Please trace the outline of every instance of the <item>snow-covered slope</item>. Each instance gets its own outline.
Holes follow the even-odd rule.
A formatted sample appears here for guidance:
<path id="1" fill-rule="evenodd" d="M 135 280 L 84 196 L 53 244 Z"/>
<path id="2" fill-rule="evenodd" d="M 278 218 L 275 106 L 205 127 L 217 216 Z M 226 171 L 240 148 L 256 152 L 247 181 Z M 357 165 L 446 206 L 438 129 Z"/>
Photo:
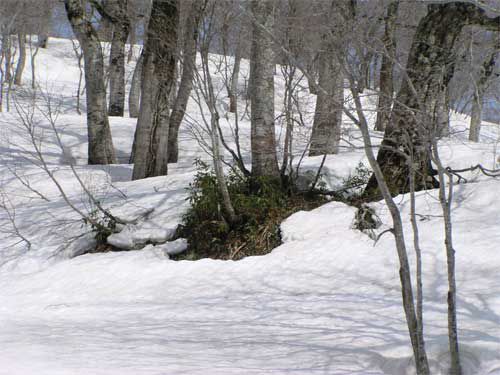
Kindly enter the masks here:
<path id="1" fill-rule="evenodd" d="M 270 254 L 234 262 L 208 259 L 194 262 L 169 260 L 161 250 L 150 246 L 145 250 L 77 256 L 92 242 L 78 217 L 69 209 L 43 171 L 30 162 L 32 150 L 14 112 L 0 114 L 0 187 L 19 231 L 32 243 L 30 248 L 14 234 L 8 212 L 0 210 L 0 374 L 135 374 L 411 374 L 411 350 L 401 305 L 397 258 L 392 237 L 387 233 L 375 244 L 368 236 L 351 228 L 355 210 L 341 203 L 332 202 L 310 212 L 299 212 L 282 223 L 283 244 Z M 126 164 L 102 167 L 83 165 L 86 155 L 85 117 L 76 115 L 71 100 L 78 76 L 69 41 L 54 40 L 47 51 L 40 50 L 39 77 L 50 77 L 68 104 L 57 123 L 65 146 L 64 153 L 56 146 L 47 123 L 40 119 L 40 127 L 45 127 L 43 152 L 71 200 L 82 209 L 92 210 L 67 164 L 69 158 L 78 163 L 77 171 L 114 214 L 132 219 L 150 211 L 148 219 L 137 223 L 136 230 L 165 230 L 176 226 L 187 206 L 185 189 L 193 175 L 192 160 L 203 155 L 186 126 L 181 136 L 181 160 L 166 177 L 129 182 L 131 167 Z M 457 186 L 452 210 L 457 264 L 460 339 L 462 344 L 464 367 L 467 374 L 500 374 L 500 231 L 500 198 L 498 181 L 478 176 L 468 184 Z M 424 261 L 425 335 L 434 374 L 445 374 L 447 355 L 446 299 L 446 266 L 442 220 L 436 191 L 418 193 L 417 204 Z M 463 168 L 480 162 L 489 167 L 497 165 L 498 126 L 485 124 L 483 142 L 475 145 L 465 141 L 466 116 L 453 114 L 454 137 L 441 143 L 441 153 L 447 165 Z M 347 146 L 357 140 L 355 129 L 348 128 L 342 153 L 328 158 L 325 167 L 327 182 L 334 187 L 364 159 L 363 150 Z M 126 161 L 134 133 L 133 119 L 111 119 L 115 146 Z M 397 197 L 411 243 L 408 196 Z M 384 203 L 373 204 L 384 223 L 381 232 L 391 224 Z M 14 171 L 50 201 L 43 200 L 12 175 Z M 316 169 L 322 158 L 305 158 L 303 169 Z M 191 123 L 200 116 L 198 107 L 191 102 L 188 109 Z M 243 134 L 248 131 L 248 120 L 241 121 Z M 313 97 L 304 99 L 312 113 Z M 277 96 L 284 85 L 278 77 Z"/>

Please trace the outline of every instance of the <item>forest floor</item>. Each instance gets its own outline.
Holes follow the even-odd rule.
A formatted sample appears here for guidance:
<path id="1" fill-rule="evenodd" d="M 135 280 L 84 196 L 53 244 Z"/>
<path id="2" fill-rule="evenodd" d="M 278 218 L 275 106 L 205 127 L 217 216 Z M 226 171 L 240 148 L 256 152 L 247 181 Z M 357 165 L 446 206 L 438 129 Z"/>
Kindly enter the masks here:
<path id="1" fill-rule="evenodd" d="M 80 255 L 95 246 L 92 234 L 75 212 L 69 208 L 37 159 L 16 108 L 29 110 L 31 98 L 16 88 L 18 100 L 12 100 L 10 112 L 0 113 L 0 199 L 6 210 L 0 210 L 0 375 L 124 374 L 412 374 L 411 349 L 401 302 L 397 254 L 392 236 L 386 233 L 376 243 L 367 235 L 352 228 L 355 209 L 339 202 L 331 202 L 313 211 L 295 213 L 281 224 L 283 244 L 267 255 L 235 261 L 171 261 L 159 245 L 139 250 Z M 135 119 L 110 118 L 114 143 L 122 164 L 106 166 L 85 166 L 87 152 L 85 116 L 75 113 L 75 96 L 79 73 L 70 41 L 55 38 L 37 57 L 37 76 L 44 95 L 38 95 L 34 130 L 45 161 L 73 204 L 88 214 L 95 209 L 75 179 L 70 162 L 101 203 L 118 217 L 137 221 L 126 228 L 130 235 L 125 238 L 166 237 L 178 226 L 188 205 L 186 188 L 194 176 L 194 158 L 208 158 L 196 140 L 197 123 L 202 122 L 201 109 L 190 101 L 180 141 L 180 162 L 171 166 L 168 176 L 130 182 L 132 167 L 126 164 L 134 135 Z M 455 186 L 452 214 L 457 264 L 459 334 L 465 374 L 500 374 L 500 181 L 480 175 L 467 174 L 468 183 Z M 425 336 L 433 374 L 445 374 L 447 363 L 447 280 L 442 213 L 435 190 L 416 194 L 423 263 Z M 480 163 L 489 168 L 498 168 L 499 125 L 485 123 L 480 144 L 466 142 L 468 117 L 452 113 L 452 136 L 439 143 L 444 165 L 459 169 Z M 346 122 L 340 155 L 328 156 L 322 177 L 329 188 L 338 188 L 365 158 L 357 130 Z M 62 139 L 63 151 L 58 145 L 52 128 L 42 112 L 47 112 L 47 102 L 42 96 L 50 97 L 53 105 L 61 110 L 55 126 Z M 249 156 L 249 123 L 244 100 L 239 101 L 244 155 Z M 412 243 L 408 195 L 396 197 L 404 221 L 407 243 Z M 220 77 L 214 76 L 218 86 L 224 131 L 230 136 L 230 119 Z M 311 123 L 315 97 L 304 93 L 300 96 L 305 120 Z M 372 204 L 383 223 L 376 233 L 389 229 L 391 221 L 384 203 Z M 306 158 L 301 162 L 301 172 L 316 171 L 322 157 Z M 276 111 L 280 114 L 284 81 L 279 73 L 276 77 Z M 298 161 L 310 128 L 300 129 L 296 144 Z M 364 97 L 368 117 L 373 121 L 374 95 Z M 410 259 L 414 270 L 414 252 L 409 244 Z M 383 134 L 373 132 L 376 145 Z M 248 75 L 247 66 L 243 64 L 243 78 Z M 285 136 L 278 125 L 277 137 Z M 32 77 L 28 67 L 24 77 Z M 127 69 L 130 79 L 133 63 Z"/>

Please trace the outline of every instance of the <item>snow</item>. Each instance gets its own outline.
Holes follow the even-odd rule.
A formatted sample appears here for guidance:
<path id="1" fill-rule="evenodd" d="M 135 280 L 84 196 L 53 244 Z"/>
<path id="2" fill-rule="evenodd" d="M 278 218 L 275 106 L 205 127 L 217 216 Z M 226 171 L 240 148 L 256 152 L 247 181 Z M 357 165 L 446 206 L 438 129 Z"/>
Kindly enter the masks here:
<path id="1" fill-rule="evenodd" d="M 50 79 L 67 104 L 57 123 L 65 149 L 60 151 L 46 121 L 39 119 L 43 134 L 43 153 L 72 203 L 88 214 L 96 209 L 84 195 L 67 162 L 74 160 L 77 172 L 106 208 L 125 223 L 108 241 L 119 248 L 136 250 L 81 255 L 94 246 L 93 234 L 64 202 L 56 188 L 33 161 L 32 149 L 14 112 L 0 114 L 0 192 L 7 197 L 18 229 L 31 242 L 31 249 L 14 235 L 6 212 L 0 212 L 0 375 L 113 374 L 412 374 L 411 351 L 401 303 L 397 257 L 392 236 L 386 232 L 376 243 L 365 234 L 352 229 L 356 209 L 333 201 L 309 212 L 298 212 L 281 223 L 283 244 L 267 255 L 234 262 L 205 259 L 198 261 L 173 261 L 168 257 L 186 249 L 186 240 L 169 241 L 188 205 L 186 188 L 196 172 L 191 164 L 197 156 L 206 158 L 186 126 L 180 136 L 181 160 L 170 167 L 169 176 L 130 182 L 131 166 L 127 164 L 108 166 L 86 166 L 85 116 L 76 116 L 72 102 L 78 74 L 69 41 L 53 39 L 48 50 L 40 50 L 39 78 Z M 500 259 L 498 255 L 500 240 L 500 200 L 498 180 L 468 174 L 471 183 L 456 186 L 452 209 L 457 266 L 459 334 L 466 374 L 500 374 Z M 426 342 L 433 374 L 445 374 L 447 357 L 446 297 L 447 288 L 443 222 L 436 190 L 417 193 L 417 208 L 424 266 L 424 311 Z M 458 169 L 481 163 L 488 168 L 498 166 L 498 125 L 484 123 L 482 143 L 474 144 L 465 141 L 467 117 L 453 113 L 453 137 L 439 144 L 444 163 Z M 365 159 L 355 128 L 348 127 L 341 154 L 327 157 L 323 179 L 334 189 Z M 111 118 L 114 142 L 122 161 L 126 164 L 134 132 L 134 119 Z M 395 199 L 401 210 L 407 242 L 412 243 L 408 195 Z M 384 203 L 372 204 L 383 223 L 378 233 L 390 227 L 391 221 Z M 303 159 L 300 171 L 316 171 L 322 157 Z M 200 121 L 199 108 L 191 102 L 187 110 L 192 121 Z M 241 120 L 242 134 L 249 134 L 248 119 Z M 30 183 L 31 191 L 13 175 L 13 171 Z M 243 136 L 245 157 L 250 141 Z M 309 98 L 307 115 L 312 113 L 313 101 Z M 410 261 L 414 270 L 413 249 L 409 246 Z M 382 134 L 372 133 L 377 145 Z M 277 79 L 278 95 L 283 82 Z M 35 190 L 49 200 L 40 199 Z"/>

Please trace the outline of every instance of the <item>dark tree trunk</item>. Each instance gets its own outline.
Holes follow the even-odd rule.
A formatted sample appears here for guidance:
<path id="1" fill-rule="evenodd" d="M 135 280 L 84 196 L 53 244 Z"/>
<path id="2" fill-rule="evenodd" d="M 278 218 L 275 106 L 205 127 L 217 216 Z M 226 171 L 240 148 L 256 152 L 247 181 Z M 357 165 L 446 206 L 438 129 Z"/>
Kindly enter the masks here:
<path id="1" fill-rule="evenodd" d="M 129 103 L 129 116 L 132 118 L 137 118 L 139 115 L 140 104 L 141 86 L 141 81 L 143 61 L 142 52 L 138 59 L 133 73 L 128 103 Z"/>
<path id="2" fill-rule="evenodd" d="M 175 79 L 177 43 L 177 34 L 179 19 L 178 1 L 174 0 L 153 0 L 151 14 L 148 27 L 146 43 L 142 52 L 143 58 L 141 98 L 140 112 L 138 120 L 134 143 L 134 161 L 133 180 L 155 176 L 166 175 L 168 171 L 168 148 L 170 95 Z"/>
<path id="3" fill-rule="evenodd" d="M 198 29 L 202 13 L 203 2 L 194 0 L 191 6 L 189 15 L 186 21 L 186 33 L 184 37 L 183 48 L 183 59 L 182 74 L 179 86 L 170 117 L 169 128 L 169 136 L 168 149 L 169 155 L 168 159 L 169 163 L 176 163 L 178 160 L 178 135 L 181 123 L 183 119 L 187 104 L 191 93 L 194 74 L 196 67 L 196 54 L 198 34 Z"/>
<path id="4" fill-rule="evenodd" d="M 274 1 L 270 0 L 252 1 L 253 23 L 253 34 L 251 50 L 250 72 L 251 120 L 251 137 L 252 175 L 259 178 L 263 176 L 279 178 L 280 174 L 277 159 L 274 114 L 274 75 L 275 65 L 274 46 L 269 32 L 274 26 Z"/>
<path id="5" fill-rule="evenodd" d="M 84 10 L 79 0 L 64 0 L 68 18 L 74 32 L 78 39 L 84 55 L 87 109 L 88 145 L 88 164 L 105 164 L 116 163 L 116 159 L 109 125 L 106 102 L 106 91 L 104 79 L 104 71 L 103 54 L 97 34 L 90 21 L 86 19 Z"/>
<path id="6" fill-rule="evenodd" d="M 109 70 L 110 84 L 109 115 L 114 116 L 124 116 L 125 92 L 125 46 L 128 36 L 128 28 L 124 25 L 115 25 L 111 47 L 110 58 L 110 66 Z"/>
<path id="7" fill-rule="evenodd" d="M 399 4 L 399 0 L 391 2 L 388 7 L 387 16 L 385 23 L 385 29 L 383 42 L 385 50 L 383 54 L 380 72 L 380 90 L 379 94 L 375 130 L 384 131 L 389 121 L 392 106 L 394 89 L 393 78 L 393 71 L 396 48 L 395 30 L 396 26 L 397 15 Z"/>
<path id="8" fill-rule="evenodd" d="M 438 187 L 438 183 L 434 177 L 436 172 L 432 167 L 430 156 L 430 140 L 438 135 L 433 117 L 440 93 L 446 88 L 453 74 L 455 66 L 454 45 L 463 28 L 468 25 L 481 25 L 496 31 L 500 18 L 489 18 L 482 9 L 471 3 L 452 2 L 450 3 L 429 5 L 429 11 L 419 24 L 411 48 L 406 70 L 407 75 L 395 100 L 390 122 L 385 131 L 384 138 L 377 158 L 392 195 L 409 192 L 409 159 L 413 160 L 413 167 L 415 171 L 415 190 Z M 367 199 L 374 200 L 382 198 L 376 180 L 373 175 L 368 183 L 364 193 Z"/>

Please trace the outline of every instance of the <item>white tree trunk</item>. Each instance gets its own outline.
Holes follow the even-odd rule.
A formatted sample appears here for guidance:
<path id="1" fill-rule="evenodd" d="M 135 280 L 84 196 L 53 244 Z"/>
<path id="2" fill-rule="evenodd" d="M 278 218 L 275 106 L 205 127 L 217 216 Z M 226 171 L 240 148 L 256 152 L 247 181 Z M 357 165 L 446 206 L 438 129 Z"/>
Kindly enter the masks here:
<path id="1" fill-rule="evenodd" d="M 253 25 L 253 35 L 251 53 L 250 79 L 251 83 L 250 91 L 251 95 L 251 138 L 252 174 L 256 177 L 265 176 L 279 178 L 279 171 L 276 150 L 274 104 L 274 72 L 275 64 L 274 47 L 271 35 L 274 25 L 274 1 L 270 0 L 252 1 Z"/>
<path id="2" fill-rule="evenodd" d="M 88 144 L 88 164 L 105 164 L 116 163 L 116 159 L 112 141 L 108 118 L 106 100 L 106 91 L 104 79 L 104 71 L 103 54 L 98 36 L 91 22 L 85 16 L 85 12 L 79 0 L 65 0 L 65 5 L 68 18 L 74 32 L 78 39 L 84 55 L 86 88 L 87 110 Z"/>

